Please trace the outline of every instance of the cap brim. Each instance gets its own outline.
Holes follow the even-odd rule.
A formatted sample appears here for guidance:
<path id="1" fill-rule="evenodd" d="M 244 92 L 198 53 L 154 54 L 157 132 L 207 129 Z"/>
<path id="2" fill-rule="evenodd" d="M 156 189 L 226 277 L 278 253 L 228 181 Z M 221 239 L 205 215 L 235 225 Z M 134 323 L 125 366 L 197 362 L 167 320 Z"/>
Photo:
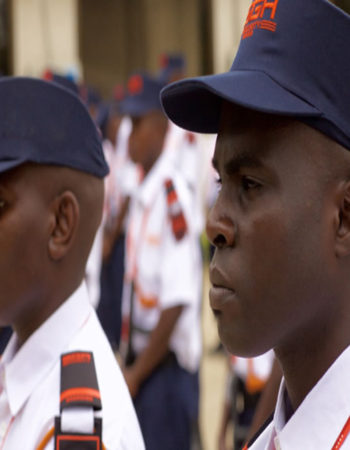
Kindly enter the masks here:
<path id="1" fill-rule="evenodd" d="M 0 173 L 3 173 L 15 168 L 23 164 L 28 161 L 21 159 L 18 159 L 14 160 L 5 160 L 1 161 L 0 159 Z"/>
<path id="2" fill-rule="evenodd" d="M 240 70 L 214 75 L 185 79 L 167 86 L 161 91 L 161 99 L 164 110 L 168 117 L 177 125 L 190 131 L 204 133 L 218 133 L 222 100 L 226 100 L 230 102 L 249 109 L 272 114 L 301 117 L 320 117 L 322 113 L 310 104 L 283 87 L 263 72 L 253 71 L 244 71 Z"/>

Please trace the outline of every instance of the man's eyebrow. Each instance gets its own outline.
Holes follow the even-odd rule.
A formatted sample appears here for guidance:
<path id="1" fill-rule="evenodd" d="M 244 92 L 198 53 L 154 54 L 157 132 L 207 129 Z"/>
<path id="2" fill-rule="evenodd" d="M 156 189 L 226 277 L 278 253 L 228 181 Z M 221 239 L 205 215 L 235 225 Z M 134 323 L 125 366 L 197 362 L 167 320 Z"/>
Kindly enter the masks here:
<path id="1" fill-rule="evenodd" d="M 235 155 L 224 164 L 224 169 L 227 174 L 232 174 L 236 173 L 243 167 L 248 167 L 259 168 L 263 167 L 263 164 L 259 158 L 252 154 L 247 152 L 248 153 L 242 153 Z M 214 157 L 212 161 L 213 168 L 218 171 L 219 167 L 218 160 Z"/>
<path id="2" fill-rule="evenodd" d="M 255 156 L 251 154 L 245 153 L 232 157 L 229 161 L 225 162 L 224 168 L 226 173 L 229 174 L 233 174 L 238 172 L 242 167 L 259 168 L 263 166 L 263 165 L 260 159 Z"/>

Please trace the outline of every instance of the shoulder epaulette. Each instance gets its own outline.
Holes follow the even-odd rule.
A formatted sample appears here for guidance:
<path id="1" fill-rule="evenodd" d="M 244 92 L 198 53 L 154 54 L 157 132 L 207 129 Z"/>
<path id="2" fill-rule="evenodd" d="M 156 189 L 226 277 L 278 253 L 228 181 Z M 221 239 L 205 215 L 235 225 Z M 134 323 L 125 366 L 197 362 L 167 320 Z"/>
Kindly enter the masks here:
<path id="1" fill-rule="evenodd" d="M 62 429 L 61 417 L 66 408 L 70 408 L 71 412 L 73 407 L 87 408 L 93 411 L 102 410 L 101 398 L 99 390 L 95 366 L 94 362 L 93 353 L 84 351 L 77 351 L 61 355 L 61 375 L 60 398 L 60 410 L 61 416 L 55 418 L 55 450 L 71 450 L 76 448 L 80 450 L 100 450 L 103 448 L 102 441 L 102 418 L 94 418 L 94 428 L 91 434 L 87 434 L 83 432 L 70 432 Z"/>
<path id="2" fill-rule="evenodd" d="M 172 228 L 173 233 L 176 240 L 181 240 L 185 235 L 187 231 L 187 225 L 186 220 L 183 213 L 173 182 L 170 178 L 165 180 L 166 196 L 168 208 L 168 213 Z"/>

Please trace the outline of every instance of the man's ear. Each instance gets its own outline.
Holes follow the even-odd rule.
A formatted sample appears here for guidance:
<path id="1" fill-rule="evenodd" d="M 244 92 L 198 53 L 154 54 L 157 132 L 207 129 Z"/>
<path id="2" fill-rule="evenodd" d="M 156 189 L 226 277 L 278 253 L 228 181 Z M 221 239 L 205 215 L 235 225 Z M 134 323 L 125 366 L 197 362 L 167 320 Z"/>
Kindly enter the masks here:
<path id="1" fill-rule="evenodd" d="M 350 182 L 345 182 L 341 187 L 339 191 L 338 216 L 336 219 L 337 228 L 336 233 L 336 246 L 335 248 L 337 257 L 346 257 L 350 255 Z"/>
<path id="2" fill-rule="evenodd" d="M 52 210 L 50 232 L 48 247 L 49 255 L 52 260 L 57 261 L 61 260 L 67 253 L 71 247 L 74 241 L 80 218 L 80 213 L 79 204 L 75 195 L 70 191 L 65 191 L 54 199 L 52 206 Z"/>

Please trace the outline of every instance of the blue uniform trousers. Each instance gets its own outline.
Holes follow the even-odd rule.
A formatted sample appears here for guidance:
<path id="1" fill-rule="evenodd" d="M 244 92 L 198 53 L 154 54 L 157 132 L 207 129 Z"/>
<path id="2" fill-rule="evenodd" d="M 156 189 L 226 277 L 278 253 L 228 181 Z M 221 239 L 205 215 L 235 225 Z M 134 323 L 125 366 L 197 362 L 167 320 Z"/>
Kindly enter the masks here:
<path id="1" fill-rule="evenodd" d="M 109 260 L 102 265 L 100 280 L 101 291 L 100 296 L 100 301 L 97 310 L 97 314 L 103 328 L 112 347 L 116 349 L 119 347 L 121 331 L 121 306 L 124 272 L 125 237 L 123 234 L 114 244 Z"/>
<path id="2" fill-rule="evenodd" d="M 147 450 L 190 450 L 191 445 L 192 433 L 198 424 L 199 390 L 199 380 L 198 373 L 192 374 L 180 367 L 174 356 L 170 360 L 159 366 L 143 384 L 138 394 L 134 400 L 134 404 L 141 428 Z"/>

